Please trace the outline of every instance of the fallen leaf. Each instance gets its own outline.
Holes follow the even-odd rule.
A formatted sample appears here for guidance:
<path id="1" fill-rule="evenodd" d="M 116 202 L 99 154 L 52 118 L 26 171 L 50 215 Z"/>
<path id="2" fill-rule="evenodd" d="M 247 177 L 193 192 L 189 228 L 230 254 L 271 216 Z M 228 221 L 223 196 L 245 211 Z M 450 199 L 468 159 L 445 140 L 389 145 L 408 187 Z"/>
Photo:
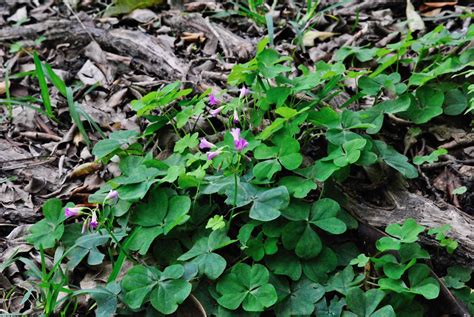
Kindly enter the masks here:
<path id="1" fill-rule="evenodd" d="M 338 34 L 338 33 L 322 31 L 312 30 L 314 31 L 309 31 L 304 34 L 303 39 L 303 45 L 307 47 L 314 46 L 314 43 L 315 39 L 320 39 L 318 40 L 323 41 L 333 36 Z"/>
<path id="2" fill-rule="evenodd" d="M 429 7 L 438 8 L 446 6 L 452 6 L 457 4 L 457 1 L 450 1 L 448 2 L 426 2 L 422 5 Z"/>
<path id="3" fill-rule="evenodd" d="M 140 23 L 147 23 L 157 19 L 157 15 L 152 11 L 148 9 L 136 9 L 126 16 L 125 17 L 126 19 L 133 20 Z"/>
<path id="4" fill-rule="evenodd" d="M 414 7 L 410 0 L 407 0 L 406 11 L 407 20 L 409 29 L 413 32 L 419 30 L 417 31 L 422 31 L 426 28 L 424 23 L 422 19 L 418 13 L 416 12 Z"/>
<path id="5" fill-rule="evenodd" d="M 205 35 L 201 32 L 195 33 L 187 32 L 183 32 L 181 39 L 186 42 L 198 42 L 203 43 L 206 39 Z"/>
<path id="6" fill-rule="evenodd" d="M 88 162 L 90 163 L 85 163 L 78 166 L 71 172 L 69 176 L 73 178 L 79 177 L 91 174 L 101 169 L 102 165 L 98 163 L 94 162 Z"/>
<path id="7" fill-rule="evenodd" d="M 26 21 L 27 19 L 27 10 L 26 6 L 18 9 L 13 15 L 8 18 L 7 17 L 7 21 L 17 22 Z"/>
<path id="8" fill-rule="evenodd" d="M 1 82 L 0 83 L 0 95 L 4 95 L 6 92 L 6 83 L 7 82 L 3 81 Z"/>
<path id="9" fill-rule="evenodd" d="M 98 67 L 93 64 L 90 60 L 87 60 L 87 61 L 82 67 L 79 71 L 77 75 L 80 80 L 86 85 L 91 86 L 99 82 L 102 86 L 106 86 L 107 82 L 105 77 L 104 75 Z"/>
<path id="10" fill-rule="evenodd" d="M 431 17 L 436 16 L 440 14 L 442 9 L 440 8 L 435 8 L 435 9 L 428 11 L 422 13 L 422 16 Z M 421 8 L 419 9 L 422 11 L 424 11 Z"/>

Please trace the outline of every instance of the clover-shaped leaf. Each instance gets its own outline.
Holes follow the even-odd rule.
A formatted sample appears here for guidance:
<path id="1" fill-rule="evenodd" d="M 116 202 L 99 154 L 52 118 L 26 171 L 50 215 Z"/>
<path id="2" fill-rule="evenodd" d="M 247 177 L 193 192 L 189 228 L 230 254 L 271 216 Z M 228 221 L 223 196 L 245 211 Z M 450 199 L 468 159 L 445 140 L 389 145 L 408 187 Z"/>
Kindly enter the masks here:
<path id="1" fill-rule="evenodd" d="M 130 308 L 137 309 L 141 307 L 144 302 L 149 300 L 154 308 L 164 314 L 170 314 L 176 311 L 178 307 L 189 295 L 191 291 L 191 284 L 182 278 L 185 271 L 183 265 L 173 265 L 168 267 L 162 272 L 155 268 L 138 265 L 129 270 L 122 281 L 122 287 L 125 292 L 124 301 Z"/>
<path id="2" fill-rule="evenodd" d="M 250 210 L 249 216 L 253 219 L 261 221 L 270 221 L 275 219 L 280 216 L 281 210 L 287 207 L 289 203 L 289 194 L 287 189 L 283 185 L 278 187 L 274 188 L 258 193 Z"/>
<path id="3" fill-rule="evenodd" d="M 224 271 L 227 263 L 225 259 L 220 255 L 212 252 L 236 241 L 228 238 L 224 230 L 215 230 L 208 237 L 204 237 L 198 240 L 190 250 L 179 257 L 178 260 L 185 261 L 192 259 L 191 263 L 196 264 L 200 273 L 206 275 L 209 279 L 214 280 L 218 278 Z"/>
<path id="4" fill-rule="evenodd" d="M 311 190 L 317 189 L 317 184 L 311 180 L 296 176 L 287 176 L 280 179 L 279 184 L 286 187 L 288 190 L 289 194 L 296 198 L 305 198 Z"/>
<path id="5" fill-rule="evenodd" d="M 260 312 L 276 303 L 277 299 L 277 294 L 273 285 L 269 284 L 269 272 L 265 267 L 259 264 L 255 264 L 251 266 L 243 263 L 239 263 L 232 268 L 231 272 L 222 278 L 218 283 L 216 289 L 220 296 L 217 300 L 220 305 L 231 310 L 236 310 L 241 304 L 245 311 L 252 312 Z"/>
<path id="6" fill-rule="evenodd" d="M 189 219 L 188 212 L 191 206 L 191 199 L 187 196 L 179 196 L 177 195 L 169 197 L 165 190 L 158 188 L 151 192 L 148 201 L 137 206 L 131 217 L 131 222 L 139 225 L 136 229 L 136 234 L 132 235 L 132 239 L 129 243 L 129 248 L 135 251 L 139 250 L 140 254 L 145 255 L 155 238 L 162 234 L 166 235 L 175 227 L 184 223 Z"/>
<path id="7" fill-rule="evenodd" d="M 335 296 L 331 301 L 329 305 L 328 306 L 327 301 L 325 297 L 323 297 L 320 301 L 316 303 L 315 308 L 317 317 L 337 317 L 341 316 L 343 308 L 346 304 L 344 298 L 338 298 L 338 296 Z"/>
<path id="8" fill-rule="evenodd" d="M 285 299 L 276 306 L 276 315 L 280 316 L 311 315 L 315 309 L 315 303 L 323 297 L 325 293 L 324 287 L 307 279 L 304 278 L 296 283 L 294 283 L 285 295 Z"/>
<path id="9" fill-rule="evenodd" d="M 385 296 L 384 292 L 378 289 L 372 289 L 364 293 L 360 288 L 354 288 L 349 291 L 346 298 L 348 308 L 354 313 L 353 316 L 362 317 L 395 317 L 396 315 L 391 305 L 384 306 L 376 311 L 377 308 Z"/>
<path id="10" fill-rule="evenodd" d="M 408 275 L 409 286 L 406 285 L 404 281 L 399 279 L 383 278 L 378 281 L 379 285 L 382 290 L 389 290 L 393 291 L 397 293 L 406 293 L 417 294 L 421 295 L 427 299 L 433 299 L 438 297 L 440 289 L 439 283 L 432 277 L 430 277 L 430 270 L 428 266 L 424 264 L 417 264 L 409 270 Z"/>
<path id="11" fill-rule="evenodd" d="M 54 247 L 56 243 L 62 236 L 64 232 L 64 227 L 63 222 L 65 218 L 61 202 L 59 199 L 50 199 L 45 202 L 42 208 L 43 214 L 45 218 L 30 227 L 30 233 L 27 237 L 28 242 L 34 244 L 35 249 L 45 248 L 45 249 Z"/>
<path id="12" fill-rule="evenodd" d="M 360 283 L 364 280 L 364 275 L 360 274 L 356 276 L 353 270 L 352 266 L 347 266 L 342 270 L 331 276 L 326 287 L 326 292 L 336 291 L 341 294 L 346 295 L 352 288 L 357 288 Z"/>
<path id="13" fill-rule="evenodd" d="M 407 218 L 401 227 L 399 224 L 392 224 L 388 225 L 385 231 L 392 236 L 396 237 L 403 243 L 410 243 L 418 241 L 418 235 L 425 230 L 425 227 L 417 224 L 415 220 L 411 218 Z"/>
<path id="14" fill-rule="evenodd" d="M 324 198 L 317 201 L 312 205 L 310 218 L 309 221 L 313 224 L 326 231 L 333 234 L 340 234 L 346 231 L 346 224 L 341 220 L 336 217 L 338 212 L 340 209 L 339 204 L 333 200 L 328 198 Z"/>

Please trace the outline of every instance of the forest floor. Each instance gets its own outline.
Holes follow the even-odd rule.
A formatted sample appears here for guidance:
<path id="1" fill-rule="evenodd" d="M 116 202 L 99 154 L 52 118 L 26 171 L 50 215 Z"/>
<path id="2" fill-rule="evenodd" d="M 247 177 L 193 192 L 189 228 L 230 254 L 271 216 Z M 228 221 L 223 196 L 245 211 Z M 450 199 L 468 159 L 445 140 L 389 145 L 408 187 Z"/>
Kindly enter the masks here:
<path id="1" fill-rule="evenodd" d="M 254 19 L 233 3 L 209 1 L 157 6 L 114 16 L 104 16 L 107 5 L 96 1 L 57 1 L 7 0 L 0 3 L 0 98 L 0 264 L 14 254 L 26 254 L 34 248 L 22 239 L 29 225 L 42 218 L 40 208 L 47 199 L 54 197 L 79 204 L 83 203 L 109 179 L 120 174 L 116 163 L 105 165 L 95 161 L 91 146 L 113 131 L 128 130 L 143 132 L 146 119 L 137 116 L 130 106 L 132 100 L 139 99 L 149 92 L 178 80 L 196 92 L 226 89 L 228 76 L 234 64 L 246 62 L 254 56 L 257 44 L 264 36 L 270 35 L 275 49 L 282 54 L 291 56 L 297 63 L 311 68 L 319 61 L 331 61 L 338 49 L 345 47 L 382 47 L 401 41 L 407 32 L 407 12 L 421 16 L 425 24 L 413 33 L 419 37 L 442 23 L 450 32 L 465 32 L 471 23 L 471 18 L 462 18 L 474 5 L 469 0 L 435 3 L 424 1 L 412 1 L 415 10 L 407 9 L 405 0 L 369 1 L 321 1 L 316 13 L 306 21 L 303 4 L 287 1 L 274 7 L 270 31 L 264 15 Z M 460 245 L 454 256 L 443 254 L 435 265 L 443 266 L 458 263 L 474 267 L 474 244 L 471 240 L 474 226 L 474 136 L 470 114 L 453 117 L 439 117 L 425 125 L 415 136 L 407 134 L 410 122 L 396 117 L 383 127 L 384 140 L 410 158 L 427 155 L 436 149 L 446 149 L 450 153 L 440 155 L 438 161 L 416 166 L 420 176 L 412 180 L 404 180 L 403 191 L 393 186 L 399 179 L 393 175 L 380 179 L 364 176 L 360 179 L 350 179 L 343 185 L 351 199 L 344 207 L 358 217 L 361 222 L 377 228 L 412 217 L 424 225 L 450 224 Z M 35 75 L 34 51 L 71 89 L 74 108 L 78 110 L 86 130 L 86 137 L 71 117 L 71 105 L 58 89 L 50 87 L 48 97 L 41 93 L 41 83 Z M 47 110 L 40 99 L 48 98 L 56 119 L 49 118 Z M 350 95 L 341 94 L 333 101 L 335 107 L 349 101 Z M 10 271 L 2 277 L 11 276 L 10 283 L 14 283 L 16 271 Z M 356 102 L 349 106 L 355 110 L 363 106 Z M 165 150 L 168 140 L 158 140 Z M 301 37 L 301 30 L 314 30 Z M 349 88 L 353 79 L 348 78 L 345 82 Z"/>

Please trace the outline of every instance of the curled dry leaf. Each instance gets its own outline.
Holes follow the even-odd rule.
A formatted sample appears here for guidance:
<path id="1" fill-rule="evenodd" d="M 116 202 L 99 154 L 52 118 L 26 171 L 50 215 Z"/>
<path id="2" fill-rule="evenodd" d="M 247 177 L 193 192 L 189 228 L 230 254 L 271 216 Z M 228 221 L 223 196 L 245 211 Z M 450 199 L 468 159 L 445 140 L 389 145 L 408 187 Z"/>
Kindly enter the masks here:
<path id="1" fill-rule="evenodd" d="M 338 34 L 338 33 L 322 31 L 313 30 L 305 33 L 303 37 L 303 45 L 307 47 L 314 46 L 314 42 L 317 38 L 321 41 L 323 41 L 333 36 Z"/>
<path id="2" fill-rule="evenodd" d="M 69 176 L 72 178 L 80 177 L 84 176 L 89 175 L 101 169 L 102 165 L 98 163 L 94 162 L 88 162 L 90 163 L 85 163 L 78 166 L 71 172 Z"/>

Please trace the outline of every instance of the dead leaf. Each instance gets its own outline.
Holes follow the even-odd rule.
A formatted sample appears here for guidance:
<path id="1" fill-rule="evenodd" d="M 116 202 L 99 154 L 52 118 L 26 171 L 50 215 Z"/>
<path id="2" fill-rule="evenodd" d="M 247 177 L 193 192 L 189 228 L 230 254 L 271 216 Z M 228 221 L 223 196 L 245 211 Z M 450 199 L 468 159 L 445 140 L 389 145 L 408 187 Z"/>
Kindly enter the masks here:
<path id="1" fill-rule="evenodd" d="M 90 163 L 85 163 L 78 166 L 71 172 L 69 176 L 73 178 L 79 177 L 91 174 L 101 169 L 102 165 L 98 163 L 94 162 L 88 162 Z"/>
<path id="2" fill-rule="evenodd" d="M 90 60 L 87 60 L 87 61 L 82 67 L 79 71 L 77 75 L 80 80 L 86 85 L 91 86 L 99 82 L 102 86 L 106 86 L 107 84 L 106 78 L 99 68 L 93 64 Z"/>
<path id="3" fill-rule="evenodd" d="M 6 92 L 6 81 L 2 81 L 1 83 L 0 81 L 0 95 L 4 95 Z"/>
<path id="4" fill-rule="evenodd" d="M 187 32 L 183 32 L 181 39 L 186 42 L 198 42 L 203 43 L 206 39 L 205 35 L 201 32 L 195 33 Z"/>
<path id="5" fill-rule="evenodd" d="M 18 9 L 13 15 L 6 19 L 8 20 L 6 21 L 19 22 L 27 20 L 27 10 L 26 6 Z"/>
<path id="6" fill-rule="evenodd" d="M 126 19 L 133 20 L 139 23 L 148 23 L 156 19 L 157 19 L 157 15 L 152 11 L 148 9 L 136 9 L 126 16 L 125 17 Z"/>
<path id="7" fill-rule="evenodd" d="M 421 6 L 424 6 L 436 8 L 440 8 L 446 6 L 452 6 L 457 4 L 457 1 L 451 1 L 447 2 L 426 2 Z"/>
<path id="8" fill-rule="evenodd" d="M 410 0 L 407 0 L 406 11 L 407 20 L 409 29 L 413 32 L 419 30 L 417 31 L 422 31 L 426 28 L 424 23 L 422 19 L 418 13 L 416 12 L 414 7 Z"/>
<path id="9" fill-rule="evenodd" d="M 435 8 L 435 9 L 428 11 L 422 13 L 422 16 L 431 17 L 436 16 L 440 14 L 442 9 L 440 8 Z M 420 9 L 421 11 L 421 8 Z"/>
<path id="10" fill-rule="evenodd" d="M 314 31 L 309 31 L 304 34 L 303 39 L 303 45 L 307 47 L 314 46 L 314 43 L 315 39 L 320 39 L 318 40 L 323 41 L 335 35 L 338 35 L 339 33 L 330 32 L 313 30 Z"/>

